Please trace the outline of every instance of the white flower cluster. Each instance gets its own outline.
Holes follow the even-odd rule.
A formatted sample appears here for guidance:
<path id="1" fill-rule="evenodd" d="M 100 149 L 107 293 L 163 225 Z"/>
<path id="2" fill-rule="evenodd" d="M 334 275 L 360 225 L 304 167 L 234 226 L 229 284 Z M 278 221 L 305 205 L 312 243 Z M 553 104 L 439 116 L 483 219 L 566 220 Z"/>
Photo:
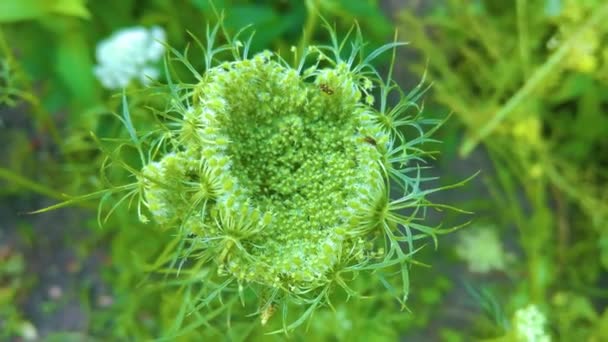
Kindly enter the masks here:
<path id="1" fill-rule="evenodd" d="M 550 342 L 551 338 L 545 331 L 546 318 L 542 312 L 534 305 L 528 305 L 527 307 L 519 309 L 515 312 L 514 321 L 515 331 L 518 342 Z"/>
<path id="2" fill-rule="evenodd" d="M 159 76 L 158 63 L 165 51 L 165 47 L 161 42 L 165 42 L 165 33 L 162 28 L 156 26 L 149 29 L 139 26 L 120 30 L 98 44 L 96 50 L 96 56 L 98 63 L 94 68 L 95 75 L 106 89 L 118 89 L 126 87 L 132 80 L 137 80 L 144 85 L 148 84 L 151 78 L 156 80 Z"/>
<path id="3" fill-rule="evenodd" d="M 505 271 L 509 259 L 513 257 L 504 250 L 500 240 L 495 230 L 491 227 L 479 227 L 470 231 L 465 231 L 461 234 L 459 243 L 456 248 L 456 252 L 459 257 L 466 261 L 470 272 L 479 273 L 486 273 L 494 271 Z"/>

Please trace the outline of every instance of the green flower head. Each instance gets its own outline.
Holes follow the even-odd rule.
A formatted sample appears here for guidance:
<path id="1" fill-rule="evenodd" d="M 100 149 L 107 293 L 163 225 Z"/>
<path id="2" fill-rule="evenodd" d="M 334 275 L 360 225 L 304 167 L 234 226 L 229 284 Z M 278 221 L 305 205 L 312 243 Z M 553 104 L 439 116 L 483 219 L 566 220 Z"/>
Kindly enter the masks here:
<path id="1" fill-rule="evenodd" d="M 239 280 L 295 289 L 326 283 L 330 272 L 343 258 L 367 255 L 371 250 L 359 241 L 375 227 L 375 210 L 387 197 L 382 170 L 382 147 L 389 143 L 389 134 L 374 123 L 372 108 L 361 102 L 362 95 L 359 82 L 346 63 L 336 63 L 335 67 L 309 71 L 306 76 L 283 64 L 272 53 L 261 53 L 249 59 L 223 63 L 207 71 L 203 80 L 193 90 L 190 106 L 184 114 L 186 127 L 181 127 L 179 149 L 146 166 L 144 170 L 145 195 L 148 208 L 157 222 L 181 226 L 200 237 L 200 243 L 217 250 L 217 264 Z M 150 181 L 161 178 L 169 187 Z"/>
<path id="2" fill-rule="evenodd" d="M 258 311 L 264 324 L 279 304 L 294 303 L 308 305 L 304 317 L 327 300 L 333 291 L 341 288 L 350 296 L 358 293 L 349 287 L 349 280 L 363 272 L 381 275 L 377 270 L 400 271 L 401 291 L 387 285 L 405 303 L 409 287 L 408 266 L 416 249 L 414 241 L 446 231 L 424 226 L 424 207 L 430 206 L 425 196 L 438 189 L 420 190 L 423 151 L 419 145 L 430 140 L 424 126 L 430 124 L 432 132 L 440 123 L 421 117 L 418 101 L 423 89 L 419 86 L 411 94 L 404 94 L 391 78 L 397 42 L 385 45 L 367 55 L 358 29 L 351 31 L 341 42 L 330 28 L 331 45 L 292 49 L 293 62 L 289 63 L 280 54 L 267 51 L 249 56 L 249 44 L 227 36 L 227 44 L 214 48 L 213 43 L 221 25 L 209 31 L 203 73 L 198 72 L 181 53 L 173 52 L 196 76 L 197 84 L 185 84 L 169 80 L 169 88 L 173 97 L 168 110 L 160 114 L 158 134 L 146 134 L 147 142 L 136 139 L 144 165 L 142 172 L 136 172 L 142 203 L 157 223 L 179 232 L 175 258 L 199 260 L 197 273 L 209 276 L 209 298 L 235 290 L 242 296 L 247 289 L 252 289 L 262 300 Z M 387 78 L 383 78 L 370 63 L 381 54 L 392 49 L 393 57 Z M 397 98 L 395 106 L 389 106 L 389 95 Z M 300 319 L 285 328 L 293 328 L 304 320 Z"/>

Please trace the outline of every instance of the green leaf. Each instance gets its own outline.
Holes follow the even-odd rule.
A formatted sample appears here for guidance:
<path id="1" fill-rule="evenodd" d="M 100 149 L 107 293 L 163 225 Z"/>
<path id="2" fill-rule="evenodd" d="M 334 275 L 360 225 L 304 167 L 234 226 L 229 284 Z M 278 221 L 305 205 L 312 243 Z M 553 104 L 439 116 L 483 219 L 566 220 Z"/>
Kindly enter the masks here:
<path id="1" fill-rule="evenodd" d="M 93 61 L 90 54 L 91 49 L 86 39 L 85 33 L 81 25 L 73 25 L 74 31 L 58 33 L 55 55 L 55 60 L 54 71 L 61 82 L 67 89 L 71 97 L 71 102 L 79 109 L 87 109 L 95 106 L 98 102 L 98 92 L 97 82 L 93 74 Z M 78 115 L 75 111 L 73 115 Z"/>
<path id="2" fill-rule="evenodd" d="M 545 0 L 544 13 L 546 17 L 555 18 L 559 16 L 562 12 L 564 7 L 564 5 L 561 0 Z"/>
<path id="3" fill-rule="evenodd" d="M 135 129 L 132 123 L 125 90 L 123 88 L 122 101 L 122 111 L 123 109 L 121 120 L 124 124 L 127 130 L 132 141 L 139 153 L 142 165 L 146 165 L 144 154 L 141 147 L 141 142 L 138 137 Z"/>
<path id="4" fill-rule="evenodd" d="M 604 233 L 601 237 L 599 241 L 600 257 L 601 262 L 603 266 L 607 271 L 608 269 L 608 234 Z M 607 309 L 605 316 L 608 317 L 608 311 Z M 608 319 L 607 318 L 606 323 L 608 323 Z"/>
<path id="5" fill-rule="evenodd" d="M 270 46 L 272 42 L 282 35 L 290 25 L 290 20 L 280 16 L 276 11 L 269 7 L 260 7 L 252 5 L 241 5 L 243 6 L 234 7 L 228 10 L 224 23 L 226 28 L 233 33 L 237 32 L 244 27 L 251 25 L 255 35 L 253 41 L 253 50 L 256 51 Z"/>
<path id="6" fill-rule="evenodd" d="M 84 18 L 89 18 L 90 14 L 84 4 L 84 0 L 0 0 L 0 23 L 13 22 L 25 20 L 34 20 L 49 15 L 63 15 Z"/>
<path id="7" fill-rule="evenodd" d="M 339 0 L 339 6 L 346 10 L 350 14 L 354 16 L 363 16 L 361 17 L 372 15 L 378 15 L 380 11 L 378 7 L 372 3 L 368 1 L 361 1 Z"/>
<path id="8" fill-rule="evenodd" d="M 52 7 L 51 13 L 84 18 L 90 18 L 90 14 L 85 5 L 83 0 L 57 0 Z M 53 1 L 43 0 L 38 0 L 47 3 L 53 3 Z"/>
<path id="9" fill-rule="evenodd" d="M 223 0 L 216 0 L 212 1 L 206 0 L 191 0 L 192 4 L 197 8 L 201 10 L 204 13 L 213 13 L 214 7 L 219 11 L 220 11 L 226 7 L 225 1 Z"/>
<path id="10" fill-rule="evenodd" d="M 361 21 L 361 25 L 365 27 L 367 32 L 371 31 L 375 37 L 381 37 L 390 33 L 392 29 L 392 26 L 389 21 L 381 11 L 379 6 L 373 1 L 366 0 L 366 1 L 339 0 L 339 8 L 336 14 L 346 14 Z"/>

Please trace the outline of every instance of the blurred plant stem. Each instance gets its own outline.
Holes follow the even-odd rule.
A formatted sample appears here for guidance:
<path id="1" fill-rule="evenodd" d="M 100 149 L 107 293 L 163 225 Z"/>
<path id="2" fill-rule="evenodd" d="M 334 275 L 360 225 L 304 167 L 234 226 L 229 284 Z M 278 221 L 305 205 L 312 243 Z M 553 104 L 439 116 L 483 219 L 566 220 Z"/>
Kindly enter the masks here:
<path id="1" fill-rule="evenodd" d="M 530 69 L 529 46 L 528 30 L 527 19 L 527 0 L 517 0 L 516 6 L 517 12 L 518 29 L 519 41 L 519 50 L 524 76 L 527 79 L 530 75 Z"/>
<path id="2" fill-rule="evenodd" d="M 497 200 L 501 207 L 508 208 L 505 216 L 508 221 L 513 223 L 518 232 L 519 242 L 526 256 L 525 275 L 527 282 L 525 286 L 531 302 L 540 303 L 547 303 L 547 297 L 546 290 L 553 279 L 549 278 L 550 271 L 546 267 L 551 264 L 552 255 L 545 247 L 552 245 L 553 227 L 551 210 L 547 204 L 547 197 L 545 191 L 547 185 L 544 179 L 540 179 L 524 181 L 513 176 L 512 171 L 518 169 L 517 163 L 512 158 L 508 151 L 504 150 L 498 143 L 485 143 L 491 152 L 489 156 L 496 167 L 496 184 L 488 183 L 491 195 Z M 519 204 L 522 200 L 520 196 L 522 189 L 530 208 L 530 214 Z M 523 188 L 519 187 L 523 184 Z"/>
<path id="3" fill-rule="evenodd" d="M 558 271 L 558 277 L 563 274 L 567 266 L 567 252 L 570 236 L 570 227 L 568 217 L 568 208 L 562 192 L 554 185 L 551 188 L 551 192 L 554 199 L 555 199 L 556 205 L 555 212 L 556 210 L 557 230 L 557 245 Z"/>
<path id="4" fill-rule="evenodd" d="M 580 41 L 582 35 L 591 27 L 602 21 L 608 14 L 608 2 L 601 7 L 554 53 L 548 58 L 546 62 L 537 69 L 517 92 L 498 110 L 494 116 L 471 137 L 464 141 L 460 151 L 461 156 L 468 156 L 479 143 L 486 138 L 503 122 L 505 118 L 521 105 L 552 73 L 556 70 L 575 44 Z"/>
<path id="5" fill-rule="evenodd" d="M 8 169 L 0 167 L 0 178 L 2 178 L 14 185 L 17 185 L 36 193 L 56 199 L 61 200 L 67 200 L 65 195 L 44 185 L 40 183 L 35 182 L 20 175 Z"/>
<path id="6" fill-rule="evenodd" d="M 12 50 L 10 49 L 3 32 L 0 27 L 0 52 L 6 57 L 8 67 L 22 73 L 21 78 L 28 89 L 28 91 L 23 91 L 19 89 L 11 89 L 8 86 L 6 90 L 9 95 L 13 95 L 27 102 L 31 107 L 31 112 L 36 120 L 38 130 L 42 132 L 46 129 L 49 133 L 56 146 L 63 152 L 63 144 L 58 130 L 49 112 L 46 111 L 39 99 L 33 92 L 33 87 L 30 80 L 21 72 L 21 67 L 18 63 Z"/>
<path id="7" fill-rule="evenodd" d="M 306 6 L 306 19 L 299 45 L 299 54 L 302 55 L 305 53 L 304 49 L 309 45 L 312 38 L 315 32 L 319 16 L 319 0 L 306 0 L 305 4 Z"/>

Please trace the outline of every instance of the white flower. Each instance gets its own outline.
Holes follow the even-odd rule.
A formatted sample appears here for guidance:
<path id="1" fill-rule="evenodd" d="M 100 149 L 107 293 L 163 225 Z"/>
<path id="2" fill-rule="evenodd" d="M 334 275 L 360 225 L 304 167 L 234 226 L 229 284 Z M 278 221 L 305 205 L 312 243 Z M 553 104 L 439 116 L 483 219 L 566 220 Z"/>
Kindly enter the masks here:
<path id="1" fill-rule="evenodd" d="M 20 324 L 20 331 L 19 331 L 22 338 L 26 341 L 34 341 L 38 339 L 38 333 L 36 328 L 31 322 L 25 321 Z"/>
<path id="2" fill-rule="evenodd" d="M 528 305 L 527 307 L 519 309 L 515 312 L 514 320 L 514 324 L 516 336 L 518 342 L 550 342 L 550 337 L 545 330 L 546 318 L 542 312 L 534 305 Z"/>
<path id="3" fill-rule="evenodd" d="M 505 252 L 496 231 L 490 227 L 480 227 L 473 230 L 463 232 L 460 237 L 460 241 L 456 248 L 456 252 L 458 256 L 467 262 L 469 271 L 477 273 L 487 273 L 493 271 L 505 271 L 507 263 L 511 256 Z"/>
<path id="4" fill-rule="evenodd" d="M 131 81 L 136 80 L 145 85 L 149 83 L 150 79 L 156 79 L 160 76 L 157 65 L 166 50 L 162 43 L 165 39 L 165 33 L 162 28 L 156 26 L 149 29 L 139 26 L 120 30 L 98 44 L 96 50 L 96 56 L 98 63 L 94 68 L 95 75 L 106 89 L 118 89 L 126 87 Z"/>

